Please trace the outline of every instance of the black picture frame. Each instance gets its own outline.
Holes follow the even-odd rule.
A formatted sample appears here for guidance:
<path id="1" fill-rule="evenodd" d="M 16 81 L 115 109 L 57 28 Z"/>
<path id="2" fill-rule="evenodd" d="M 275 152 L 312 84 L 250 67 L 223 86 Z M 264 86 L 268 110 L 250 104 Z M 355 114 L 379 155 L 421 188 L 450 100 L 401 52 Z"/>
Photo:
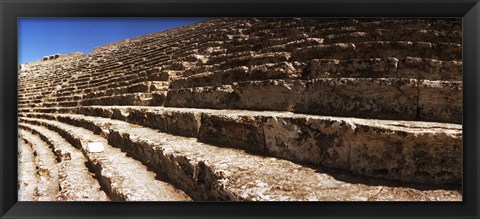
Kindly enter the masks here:
<path id="1" fill-rule="evenodd" d="M 208 218 L 280 217 L 291 218 L 441 218 L 480 218 L 479 204 L 480 130 L 480 76 L 480 43 L 480 4 L 478 0 L 418 0 L 414 1 L 396 0 L 370 0 L 364 1 L 342 0 L 299 0 L 269 0 L 247 1 L 231 0 L 224 1 L 216 0 L 144 0 L 140 1 L 130 0 L 113 1 L 105 0 L 0 0 L 0 49 L 1 53 L 0 92 L 0 150 L 1 164 L 0 181 L 0 217 L 5 218 L 121 218 L 191 218 L 197 217 Z M 464 166 L 463 201 L 459 202 L 267 202 L 194 202 L 190 203 L 176 202 L 113 202 L 109 203 L 85 202 L 17 202 L 17 76 L 17 17 L 463 17 L 463 114 Z"/>

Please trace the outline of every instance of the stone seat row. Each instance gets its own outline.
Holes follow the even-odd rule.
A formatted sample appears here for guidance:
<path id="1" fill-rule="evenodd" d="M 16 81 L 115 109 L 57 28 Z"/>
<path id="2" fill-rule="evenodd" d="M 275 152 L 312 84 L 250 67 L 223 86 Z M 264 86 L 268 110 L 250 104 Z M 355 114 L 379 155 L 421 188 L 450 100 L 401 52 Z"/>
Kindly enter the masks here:
<path id="1" fill-rule="evenodd" d="M 227 109 L 269 110 L 290 111 L 318 115 L 346 116 L 368 118 L 414 120 L 448 122 L 462 124 L 462 82 L 456 82 L 434 81 L 399 78 L 319 78 L 310 80 L 294 80 L 276 79 L 257 81 L 234 82 L 230 85 L 211 86 L 176 89 L 169 89 L 166 97 L 165 106 L 174 107 L 183 107 Z"/>
<path id="2" fill-rule="evenodd" d="M 21 123 L 45 127 L 58 133 L 72 144 L 78 147 L 84 145 L 85 139 L 93 139 L 104 142 L 108 149 L 107 153 L 121 149 L 130 157 L 138 160 L 184 192 L 194 200 L 305 200 L 352 200 L 389 200 L 393 198 L 397 200 L 456 200 L 461 199 L 461 193 L 454 187 L 450 186 L 432 187 L 433 186 L 404 184 L 400 187 L 394 182 L 368 179 L 371 183 L 358 183 L 359 177 L 340 171 L 329 171 L 323 168 L 315 168 L 276 158 L 249 153 L 239 149 L 219 147 L 200 142 L 193 138 L 189 138 L 167 134 L 153 129 L 116 120 L 73 114 L 31 114 L 20 118 Z M 103 159 L 97 157 L 99 164 L 103 169 L 95 171 L 116 182 L 120 179 L 127 181 L 132 180 L 137 171 L 126 171 L 110 174 L 106 171 L 115 171 L 109 163 L 115 161 L 107 158 Z M 129 187 L 136 185 L 133 183 L 112 183 L 112 185 Z M 136 191 L 133 189 L 117 189 L 127 193 L 126 197 L 139 197 L 125 191 Z M 137 194 L 150 196 L 157 193 L 148 194 L 143 190 L 137 190 Z M 115 178 L 116 174 L 133 176 Z M 130 166 L 131 161 L 121 163 Z M 138 185 L 143 185 L 139 180 Z"/>
<path id="3" fill-rule="evenodd" d="M 247 109 L 294 110 L 299 112 L 324 115 L 359 116 L 364 117 L 377 116 L 374 118 L 385 118 L 391 116 L 398 119 L 438 121 L 461 123 L 462 104 L 461 100 L 462 90 L 461 81 L 441 81 L 421 80 L 402 78 L 340 78 L 333 77 L 304 80 L 276 79 L 257 81 L 249 81 L 256 75 L 249 75 L 247 67 L 238 67 L 222 74 L 196 75 L 188 77 L 184 80 L 177 78 L 172 81 L 166 100 L 166 106 L 203 107 L 219 107 Z M 109 83 L 101 86 L 84 89 L 79 89 L 51 95 L 50 101 L 54 101 L 69 95 L 81 92 L 86 99 L 113 94 L 140 92 L 148 92 L 152 86 L 142 84 L 147 79 L 137 78 L 138 79 Z M 134 89 L 136 83 L 149 89 Z M 255 95 L 254 89 L 265 91 L 260 95 Z M 344 109 L 330 106 L 343 103 Z M 198 87 L 189 88 L 193 83 Z M 386 94 L 378 93 L 381 89 Z M 163 83 L 164 89 L 167 83 Z M 434 110 L 436 106 L 440 110 Z M 399 118 L 397 114 L 402 114 Z"/>
<path id="4" fill-rule="evenodd" d="M 154 105 L 144 101 L 154 99 L 154 104 L 172 107 L 262 110 L 289 111 L 317 115 L 346 116 L 352 117 L 405 120 L 435 121 L 462 124 L 462 82 L 433 81 L 399 78 L 320 78 L 310 80 L 292 80 L 276 79 L 257 81 L 234 82 L 228 85 L 209 86 L 190 88 L 170 89 L 166 92 L 156 93 L 155 98 L 149 93 L 130 94 L 131 100 L 142 100 L 141 105 Z M 89 95 L 83 93 L 83 99 L 73 96 L 73 100 L 66 97 L 68 106 L 97 104 L 96 105 L 116 104 L 114 100 L 122 99 L 122 94 L 132 93 L 145 90 L 129 90 L 133 87 L 125 87 Z M 53 106 L 66 106 L 63 102 L 54 102 L 66 98 L 58 97 L 41 104 L 30 103 L 30 107 Z M 136 104 L 127 98 L 117 104 L 123 105 Z M 152 88 L 144 84 L 138 86 L 148 89 Z M 141 98 L 147 95 L 149 99 Z M 116 93 L 115 97 L 108 96 Z"/>
<path id="5" fill-rule="evenodd" d="M 141 162 L 129 157 L 119 149 L 110 146 L 105 139 L 85 129 L 66 125 L 60 126 L 54 123 L 44 123 L 32 120 L 26 120 L 20 124 L 21 132 L 30 139 L 37 139 L 35 145 L 47 144 L 56 152 L 49 157 L 56 158 L 59 162 L 51 162 L 49 168 L 58 169 L 59 175 L 50 183 L 58 185 L 56 190 L 49 189 L 50 196 L 42 195 L 43 200 L 50 201 L 56 201 L 60 200 L 71 201 L 160 201 L 187 201 L 192 200 L 184 192 L 176 188 L 169 183 L 160 180 L 156 177 L 154 172 L 150 171 Z M 100 153 L 91 153 L 86 149 L 89 142 L 95 142 L 104 146 L 104 151 Z M 94 179 L 89 169 L 96 175 Z M 65 133 L 71 130 L 75 133 Z"/>
<path id="6" fill-rule="evenodd" d="M 225 65 L 217 64 L 196 66 L 185 70 L 182 77 L 178 77 L 172 80 L 170 88 L 175 89 L 206 86 L 215 86 L 225 84 L 230 84 L 234 82 L 253 80 L 278 79 L 286 79 L 301 78 L 305 79 L 326 78 L 351 77 L 360 78 L 402 78 L 453 81 L 462 81 L 462 62 L 458 61 L 441 61 L 433 59 L 409 57 L 400 60 L 392 57 L 384 58 L 340 60 L 336 59 L 312 59 L 303 66 L 294 66 L 294 64 L 281 59 L 282 57 L 272 53 L 272 58 L 266 58 L 256 59 L 249 56 L 238 58 L 230 65 Z M 168 72 L 168 70 L 160 70 L 158 74 L 161 72 Z M 243 58 L 247 61 L 239 61 Z"/>
<path id="7" fill-rule="evenodd" d="M 18 146 L 20 154 L 19 159 L 19 174 L 18 178 L 19 186 L 19 200 L 24 201 L 107 201 L 111 200 L 100 187 L 99 183 L 92 175 L 85 163 L 87 162 L 81 151 L 71 145 L 64 139 L 56 133 L 43 127 L 27 124 L 19 123 L 19 144 Z"/>
<path id="8" fill-rule="evenodd" d="M 113 86 L 125 86 L 145 81 L 145 79 L 142 79 L 142 74 L 135 75 L 114 76 L 112 81 L 102 81 L 96 84 L 83 83 L 75 84 L 64 85 L 59 89 L 51 91 L 52 87 L 47 86 L 41 89 L 34 89 L 30 92 L 22 92 L 21 91 L 22 95 L 19 100 L 30 100 L 45 99 L 47 94 L 51 94 L 51 98 L 62 97 L 69 96 L 81 93 L 82 94 L 110 88 Z M 42 95 L 38 95 L 38 91 L 42 91 Z"/>

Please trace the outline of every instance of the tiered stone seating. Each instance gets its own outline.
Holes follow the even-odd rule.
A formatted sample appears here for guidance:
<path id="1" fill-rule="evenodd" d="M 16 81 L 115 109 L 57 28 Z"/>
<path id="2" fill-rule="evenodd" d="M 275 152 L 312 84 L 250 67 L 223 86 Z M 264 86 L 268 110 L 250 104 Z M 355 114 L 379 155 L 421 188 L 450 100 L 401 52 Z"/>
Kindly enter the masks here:
<path id="1" fill-rule="evenodd" d="M 21 200 L 342 200 L 461 200 L 463 151 L 462 134 L 462 88 L 461 19 L 233 19 L 210 20 L 118 42 L 96 48 L 89 54 L 82 54 L 26 64 L 19 69 L 20 168 L 26 170 L 19 180 L 25 182 L 34 177 L 31 166 L 41 166 L 42 162 L 50 162 L 57 172 L 54 178 L 20 186 Z M 91 153 L 85 149 L 90 142 L 101 143 L 106 148 L 102 153 Z M 54 186 L 58 180 L 59 189 L 33 195 L 32 190 Z M 85 183 L 74 184 L 76 178 Z"/>

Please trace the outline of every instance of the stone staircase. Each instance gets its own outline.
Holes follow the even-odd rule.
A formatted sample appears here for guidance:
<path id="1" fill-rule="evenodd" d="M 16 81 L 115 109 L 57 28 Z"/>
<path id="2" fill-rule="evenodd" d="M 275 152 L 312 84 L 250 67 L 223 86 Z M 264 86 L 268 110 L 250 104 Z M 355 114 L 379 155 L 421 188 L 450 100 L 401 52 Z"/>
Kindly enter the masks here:
<path id="1" fill-rule="evenodd" d="M 53 200 L 174 201 L 203 200 L 350 201 L 461 201 L 463 161 L 462 125 L 462 52 L 461 19 L 270 19 L 243 19 L 224 18 L 210 20 L 118 42 L 96 48 L 92 53 L 24 64 L 19 72 L 19 200 Z M 104 144 L 104 152 L 92 153 L 85 149 L 92 142 Z"/>

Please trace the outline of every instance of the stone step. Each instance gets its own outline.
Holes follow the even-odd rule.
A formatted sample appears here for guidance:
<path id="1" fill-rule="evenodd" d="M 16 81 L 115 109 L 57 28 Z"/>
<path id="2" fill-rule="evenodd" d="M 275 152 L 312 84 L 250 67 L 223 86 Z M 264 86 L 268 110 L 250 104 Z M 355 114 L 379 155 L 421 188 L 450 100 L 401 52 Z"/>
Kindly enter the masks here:
<path id="1" fill-rule="evenodd" d="M 125 86 L 136 83 L 140 82 L 145 81 L 146 73 L 142 72 L 143 73 L 134 74 L 130 74 L 126 75 L 120 74 L 113 77 L 106 78 L 100 83 L 96 83 L 92 84 L 88 83 L 83 85 L 77 85 L 77 90 L 74 92 L 78 92 L 78 90 L 87 91 L 87 92 L 94 91 L 103 90 L 101 89 L 106 89 L 117 86 Z M 73 92 L 58 92 L 59 95 L 75 93 Z"/>
<path id="2" fill-rule="evenodd" d="M 32 147 L 35 158 L 35 168 L 36 174 L 38 178 L 38 183 L 34 191 L 34 195 L 36 201 L 57 201 L 59 194 L 60 187 L 59 189 L 58 167 L 55 158 L 55 156 L 52 151 L 46 143 L 42 141 L 39 137 L 27 131 L 21 129 L 19 130 L 20 136 L 23 139 Z"/>
<path id="3" fill-rule="evenodd" d="M 95 77 L 90 80 L 89 83 L 79 86 L 78 86 L 80 89 L 88 87 L 99 87 L 106 84 L 106 83 L 119 82 L 127 80 L 146 76 L 146 72 L 143 72 L 139 71 L 137 72 L 129 72 L 127 75 L 126 72 L 118 72 L 114 74 L 110 74 L 100 73 L 101 74 L 99 77 Z"/>
<path id="4" fill-rule="evenodd" d="M 192 76 L 196 74 L 212 72 L 218 71 L 220 67 L 220 64 L 206 65 L 198 65 L 191 68 L 187 69 L 179 74 L 178 74 L 174 76 L 178 76 L 187 77 Z M 240 66 L 236 66 L 235 68 L 239 67 Z M 226 71 L 228 70 L 224 70 L 222 71 Z"/>
<path id="5" fill-rule="evenodd" d="M 82 105 L 84 106 L 91 105 L 131 105 L 146 106 L 150 105 L 150 103 L 153 97 L 153 93 L 124 93 L 126 94 L 121 94 L 109 96 L 96 97 L 91 99 L 85 99 L 79 102 L 81 106 Z"/>
<path id="6" fill-rule="evenodd" d="M 314 46 L 309 46 L 301 48 L 297 48 L 293 50 L 291 58 L 292 61 L 301 61 L 306 62 L 312 59 L 338 59 L 342 60 L 347 59 L 352 59 L 385 58 L 392 57 L 400 59 L 408 57 L 431 58 L 446 61 L 462 61 L 462 49 L 461 44 L 449 43 L 440 43 L 434 44 L 427 42 L 389 41 L 372 41 L 374 42 L 348 43 L 344 43 L 326 44 Z"/>
<path id="7" fill-rule="evenodd" d="M 234 82 L 254 80 L 279 79 L 288 79 L 301 78 L 305 79 L 326 78 L 342 78 L 346 77 L 355 78 L 402 78 L 434 80 L 455 81 L 462 81 L 462 62 L 458 61 L 443 61 L 431 59 L 409 57 L 399 60 L 392 57 L 387 58 L 357 59 L 346 60 L 328 59 L 314 59 L 308 62 L 306 67 L 295 68 L 292 63 L 288 62 L 267 63 L 262 65 L 240 66 L 225 70 L 220 70 L 218 66 L 212 65 L 207 67 L 192 69 L 191 74 L 184 73 L 184 77 L 179 77 L 172 81 L 170 88 L 175 89 L 209 86 L 216 86 L 232 84 Z"/>
<path id="8" fill-rule="evenodd" d="M 220 53 L 215 55 L 211 55 L 208 60 L 205 64 L 208 65 L 214 65 L 223 63 L 228 60 L 232 58 L 247 56 L 252 56 L 256 54 L 256 52 L 254 51 L 241 51 L 243 52 L 227 53 Z"/>
<path id="9" fill-rule="evenodd" d="M 18 171 L 18 201 L 36 201 L 38 198 L 38 192 L 36 192 L 39 179 L 38 178 L 35 161 L 34 152 L 32 148 L 24 139 L 20 138 L 18 142 L 18 169 L 21 171 Z"/>
<path id="10" fill-rule="evenodd" d="M 79 104 L 79 102 L 77 101 L 65 101 L 61 102 L 46 102 L 30 107 L 71 107 L 78 106 Z"/>
<path id="11" fill-rule="evenodd" d="M 404 29 L 398 30 L 378 29 L 375 30 L 370 30 L 365 32 L 357 31 L 345 33 L 337 34 L 326 35 L 324 39 L 324 44 L 341 43 L 358 43 L 370 41 L 405 41 L 418 42 L 441 43 L 451 43 L 462 44 L 462 36 L 461 31 L 442 31 L 419 29 Z"/>
<path id="12" fill-rule="evenodd" d="M 93 174 L 88 169 L 86 165 L 87 161 L 81 151 L 75 148 L 57 133 L 40 126 L 28 124 L 19 124 L 19 127 L 35 134 L 38 136 L 53 149 L 56 156 L 58 170 L 60 191 L 58 198 L 59 201 L 106 201 L 110 200 L 105 193 L 105 192 L 100 189 L 100 185 L 97 180 L 93 178 Z"/>
<path id="13" fill-rule="evenodd" d="M 314 19 L 314 28 L 311 35 L 317 37 L 324 37 L 333 34 L 340 34 L 358 31 L 361 32 L 366 32 L 378 29 L 393 31 L 394 30 L 407 30 L 412 29 L 433 31 L 458 32 L 462 32 L 462 25 L 461 20 L 447 20 L 449 21 L 434 19 L 397 19 L 393 20 L 377 19 L 370 20 L 361 18 L 357 19 L 346 19 L 341 21 L 323 24 L 323 21 L 317 21 L 316 26 Z"/>
<path id="14" fill-rule="evenodd" d="M 178 89 L 195 87 L 212 86 L 219 86 L 229 84 L 236 82 L 248 80 L 253 78 L 249 73 L 249 68 L 245 66 L 238 66 L 233 68 L 225 70 L 218 70 L 211 72 L 197 73 L 190 76 L 184 77 L 178 77 L 173 79 L 170 84 L 170 89 Z M 272 74 L 276 70 L 272 70 Z M 260 72 L 259 70 L 255 72 Z M 277 74 L 281 75 L 280 73 Z"/>
<path id="15" fill-rule="evenodd" d="M 227 55 L 228 59 L 218 65 L 218 69 L 223 70 L 234 68 L 240 66 L 257 66 L 266 64 L 271 63 L 279 63 L 289 61 L 291 54 L 288 52 L 283 52 L 261 53 L 256 53 L 249 51 L 250 53 L 242 56 L 232 57 Z"/>
<path id="16" fill-rule="evenodd" d="M 283 44 L 285 44 L 289 42 L 302 40 L 305 39 L 309 37 L 307 33 L 304 28 L 300 27 L 301 28 L 289 28 L 286 30 L 280 30 L 276 29 L 271 35 L 267 35 L 267 37 L 264 37 L 262 40 L 267 47 L 272 46 Z M 323 42 L 323 39 L 319 39 L 322 40 L 319 42 Z"/>
<path id="17" fill-rule="evenodd" d="M 102 106 L 89 106 L 91 107 L 49 109 L 39 110 L 54 115 L 59 113 L 78 114 L 115 119 L 159 130 L 167 133 L 189 137 L 194 137 L 203 142 L 219 146 L 239 148 L 251 152 L 320 166 L 337 168 L 351 171 L 357 174 L 392 180 L 397 180 L 409 182 L 443 184 L 448 183 L 457 184 L 461 183 L 462 173 L 462 126 L 453 124 L 425 122 L 380 120 L 303 115 L 284 112 L 221 110 L 157 107 L 140 107 L 124 106 L 120 107 Z M 45 114 L 24 114 L 38 117 Z M 426 157 L 420 158 L 421 153 Z M 405 164 L 407 160 L 412 161 Z"/>
<path id="18" fill-rule="evenodd" d="M 364 78 L 400 78 L 421 79 L 432 80 L 455 81 L 462 81 L 462 61 L 443 61 L 432 59 L 424 58 L 408 57 L 404 59 L 398 59 L 391 56 L 386 58 L 356 59 L 349 60 L 327 59 L 314 59 L 308 62 L 306 67 L 302 73 L 302 78 L 308 79 L 321 78 L 334 78 L 341 77 Z"/>
<path id="19" fill-rule="evenodd" d="M 367 58 L 382 58 L 393 57 L 401 59 L 402 58 L 411 57 L 428 58 L 446 61 L 462 61 L 462 45 L 454 43 L 439 43 L 435 44 L 427 42 L 416 42 L 400 41 L 396 42 L 388 41 L 375 41 L 373 42 L 364 42 L 355 44 L 355 50 L 356 58 L 364 59 Z"/>
<path id="20" fill-rule="evenodd" d="M 395 29 L 399 30 L 406 29 L 410 29 L 414 28 L 431 30 L 444 31 L 462 31 L 462 23 L 461 19 L 455 18 L 451 19 L 402 19 L 398 20 L 394 19 L 390 20 L 382 20 L 382 19 L 374 21 L 366 22 L 358 22 L 358 28 L 363 30 L 382 29 Z"/>
<path id="21" fill-rule="evenodd" d="M 167 95 L 168 92 L 167 91 L 157 90 L 159 91 L 154 91 L 150 94 L 152 94 L 152 98 L 149 103 L 148 105 L 151 106 L 164 106 L 164 105 Z"/>
<path id="22" fill-rule="evenodd" d="M 85 94 L 84 96 L 83 94 L 83 99 L 88 99 L 105 96 L 117 95 L 127 93 L 141 93 L 145 92 L 146 93 L 150 92 L 151 88 L 155 89 L 157 84 L 153 84 L 153 83 L 146 81 L 142 81 L 144 82 L 135 83 L 131 83 L 125 86 L 109 86 L 109 88 L 105 89 L 101 89 L 97 91 L 93 91 Z"/>
<path id="23" fill-rule="evenodd" d="M 18 107 L 23 110 L 27 110 L 24 108 L 53 107 L 69 107 L 83 105 L 87 106 L 90 105 L 129 105 L 150 106 L 163 106 L 166 100 L 167 92 L 168 87 L 164 86 L 155 85 L 155 88 L 150 88 L 154 91 L 147 93 L 125 93 L 117 94 L 110 96 L 99 96 L 90 98 L 82 99 L 78 96 L 64 96 L 56 98 L 49 98 L 45 101 L 37 103 L 33 102 L 19 103 Z"/>
<path id="24" fill-rule="evenodd" d="M 106 139 L 86 129 L 51 120 L 20 118 L 21 122 L 29 123 L 44 126 L 58 133 L 76 147 L 82 149 L 90 165 L 92 165 L 102 186 L 105 187 L 110 198 L 114 201 L 184 201 L 191 200 L 188 196 L 168 183 L 156 179 L 154 173 L 150 171 L 140 162 L 129 157 L 118 148 L 113 147 L 108 143 Z M 85 151 L 87 144 L 91 142 L 100 143 L 104 146 L 104 152 L 93 153 Z"/>
<path id="25" fill-rule="evenodd" d="M 311 46 L 296 48 L 292 50 L 291 57 L 291 61 L 302 61 L 306 62 L 312 59 L 320 59 L 318 58 L 327 59 L 338 59 L 342 60 L 347 59 L 356 59 L 356 45 L 351 43 L 336 43 L 334 44 L 327 44 Z"/>
<path id="26" fill-rule="evenodd" d="M 257 81 L 235 82 L 231 85 L 214 86 L 176 89 L 169 89 L 164 106 L 173 107 L 185 107 L 196 108 L 265 110 L 282 111 L 288 111 L 318 115 L 342 116 L 353 117 L 402 120 L 417 120 L 456 123 L 460 124 L 462 120 L 462 82 L 452 82 L 388 78 L 320 78 L 309 80 L 285 80 L 281 79 Z"/>
<path id="27" fill-rule="evenodd" d="M 89 85 L 82 87 L 78 87 L 76 91 L 72 92 L 59 93 L 56 95 L 71 95 L 71 94 L 80 92 L 87 93 L 102 91 L 109 89 L 111 90 L 116 88 L 119 87 L 126 89 L 131 86 L 135 84 L 140 83 L 146 81 L 145 77 L 137 76 L 133 77 L 125 78 L 125 80 L 115 79 L 116 80 L 107 81 L 101 85 Z"/>
<path id="28" fill-rule="evenodd" d="M 57 95 L 60 97 L 57 97 L 53 100 L 56 102 L 73 101 L 78 101 L 82 99 L 82 94 L 76 94 L 68 96 L 66 95 Z"/>
<path id="29" fill-rule="evenodd" d="M 322 38 L 312 38 L 308 37 L 308 38 L 296 40 L 293 40 L 283 44 L 276 44 L 271 46 L 265 47 L 264 47 L 260 50 L 263 52 L 290 52 L 298 48 L 313 46 L 318 46 L 324 44 L 324 39 Z M 263 42 L 258 42 L 261 43 Z M 336 43 L 331 43 L 334 44 Z"/>
<path id="30" fill-rule="evenodd" d="M 181 75 L 186 71 L 182 71 L 164 70 L 163 69 L 160 71 L 151 73 L 148 77 L 148 80 L 155 81 L 169 81 L 173 78 L 177 76 Z"/>
<path id="31" fill-rule="evenodd" d="M 163 174 L 178 186 L 189 194 L 194 200 L 280 200 L 284 201 L 293 200 L 347 200 L 351 201 L 358 200 L 461 200 L 460 189 L 452 187 L 428 187 L 403 184 L 400 188 L 398 184 L 372 179 L 364 179 L 341 172 L 335 172 L 303 166 L 284 160 L 249 154 L 241 150 L 228 148 L 221 148 L 198 142 L 193 138 L 186 138 L 163 133 L 144 127 L 127 123 L 121 121 L 80 115 L 51 115 L 51 119 L 56 119 L 63 123 L 42 119 L 22 118 L 22 121 L 28 121 L 53 124 L 59 126 L 66 127 L 65 122 L 88 128 L 104 136 L 111 145 L 120 147 L 133 157 L 151 165 L 158 172 Z M 73 128 L 67 133 L 78 134 L 79 128 Z"/>

